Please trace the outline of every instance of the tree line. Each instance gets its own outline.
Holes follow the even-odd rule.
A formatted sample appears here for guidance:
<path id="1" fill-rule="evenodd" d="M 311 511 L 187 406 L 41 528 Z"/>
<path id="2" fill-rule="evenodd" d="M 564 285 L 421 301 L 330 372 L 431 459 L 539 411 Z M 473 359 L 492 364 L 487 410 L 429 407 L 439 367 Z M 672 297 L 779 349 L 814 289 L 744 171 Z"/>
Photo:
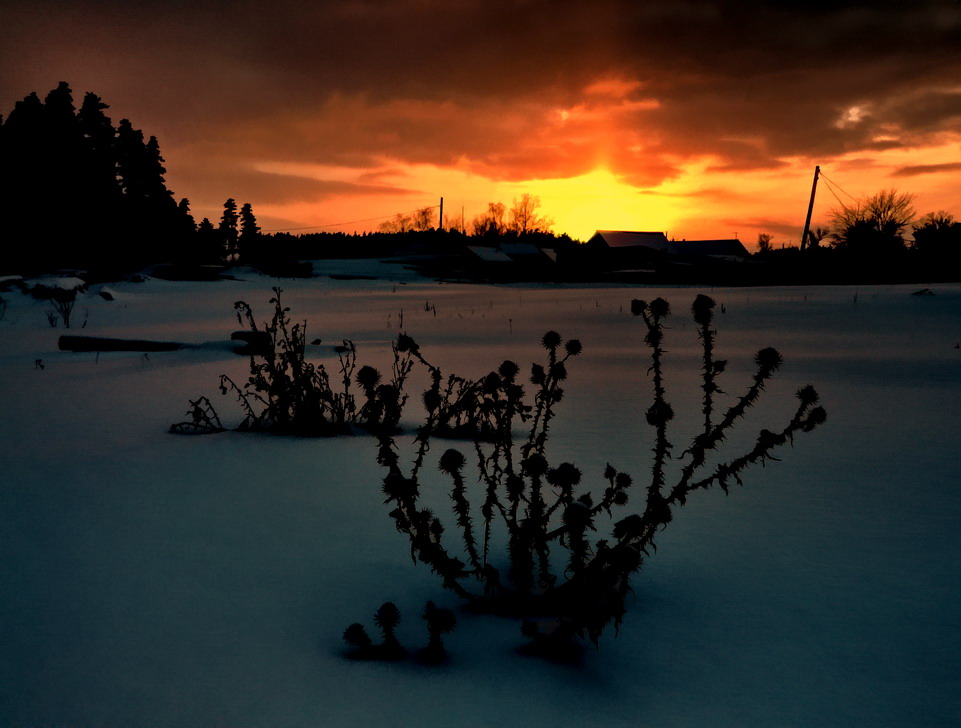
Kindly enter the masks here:
<path id="1" fill-rule="evenodd" d="M 423 232 L 442 227 L 448 230 L 455 230 L 472 237 L 495 238 L 509 236 L 551 235 L 554 221 L 550 218 L 540 213 L 541 203 L 539 196 L 524 193 L 520 198 L 514 198 L 510 209 L 502 202 L 488 202 L 486 210 L 478 214 L 468 224 L 463 216 L 459 218 L 448 218 L 446 226 L 439 218 L 439 213 L 435 215 L 436 207 L 425 207 L 411 213 L 399 214 L 379 226 L 379 232 L 392 233 Z"/>
<path id="2" fill-rule="evenodd" d="M 924 277 L 934 280 L 958 280 L 961 275 L 961 224 L 950 212 L 939 210 L 919 215 L 915 206 L 915 195 L 888 189 L 831 210 L 831 222 L 811 229 L 799 248 L 775 249 L 770 234 L 759 234 L 758 239 L 758 258 L 774 263 L 790 261 L 791 265 L 800 264 L 809 277 L 819 271 L 819 278 L 844 277 L 853 280 L 871 277 L 889 280 Z"/>
<path id="3" fill-rule="evenodd" d="M 61 268 L 75 268 L 111 274 L 135 271 L 150 263 L 213 264 L 258 254 L 260 232 L 250 203 L 239 207 L 233 198 L 226 200 L 222 218 L 216 226 L 205 217 L 198 225 L 191 213 L 188 198 L 177 200 L 167 186 L 165 162 L 156 136 L 147 137 L 126 118 L 115 125 L 105 111 L 110 107 L 96 94 L 88 91 L 77 109 L 69 84 L 63 81 L 42 99 L 34 91 L 17 103 L 5 120 L 0 115 L 0 272 L 25 273 Z"/>

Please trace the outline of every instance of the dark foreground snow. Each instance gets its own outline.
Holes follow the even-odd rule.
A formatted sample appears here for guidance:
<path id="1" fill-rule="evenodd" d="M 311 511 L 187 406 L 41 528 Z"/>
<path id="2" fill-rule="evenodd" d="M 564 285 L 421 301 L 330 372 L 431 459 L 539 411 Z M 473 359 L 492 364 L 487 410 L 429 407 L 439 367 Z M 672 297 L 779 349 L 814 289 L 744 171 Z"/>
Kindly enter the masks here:
<path id="1" fill-rule="evenodd" d="M 948 285 L 928 297 L 911 296 L 912 287 L 718 290 L 719 355 L 732 361 L 721 386 L 736 394 L 745 382 L 754 350 L 773 344 L 787 361 L 754 421 L 755 428 L 786 419 L 797 387 L 810 382 L 820 390 L 829 422 L 730 493 L 703 492 L 678 513 L 635 583 L 636 600 L 618 636 L 609 633 L 579 666 L 556 665 L 517 655 L 519 631 L 511 621 L 458 613 L 459 626 L 447 641 L 452 660 L 440 668 L 345 661 L 340 634 L 354 620 L 372 626 L 373 610 L 389 598 L 402 610 L 400 637 L 411 649 L 427 642 L 421 612 L 427 599 L 457 608 L 424 566 L 411 564 L 405 537 L 394 531 L 381 495 L 373 442 L 363 437 L 313 441 L 237 434 L 191 437 L 166 434 L 194 396 L 208 394 L 228 421 L 239 413 L 215 388 L 221 371 L 243 377 L 245 360 L 216 347 L 151 355 L 59 353 L 42 304 L 10 293 L 0 334 L 0 726 L 232 726 L 652 726 L 956 726 L 961 724 L 961 460 L 961 286 Z M 640 327 L 628 312 L 631 297 L 667 296 L 676 310 L 667 344 L 670 395 L 683 433 L 697 422 L 696 337 L 686 311 L 697 289 L 497 287 L 318 279 L 284 283 L 287 303 L 328 346 L 353 337 L 362 362 L 384 366 L 400 318 L 431 359 L 446 369 L 474 377 L 512 357 L 525 367 L 541 355 L 537 342 L 548 327 L 583 341 L 549 449 L 555 460 L 573 460 L 597 486 L 607 461 L 643 480 L 650 444 L 640 416 L 648 391 Z M 243 282 L 113 284 L 113 302 L 92 295 L 76 304 L 90 335 L 219 342 L 236 328 L 231 303 L 241 297 L 265 320 L 272 280 L 252 276 Z M 436 509 L 450 507 L 440 489 Z"/>

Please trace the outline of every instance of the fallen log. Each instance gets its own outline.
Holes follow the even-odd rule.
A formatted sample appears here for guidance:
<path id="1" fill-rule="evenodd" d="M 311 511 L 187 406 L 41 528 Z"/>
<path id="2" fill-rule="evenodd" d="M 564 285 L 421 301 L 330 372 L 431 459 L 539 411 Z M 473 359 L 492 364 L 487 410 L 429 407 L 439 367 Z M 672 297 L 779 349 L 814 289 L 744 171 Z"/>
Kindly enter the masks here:
<path id="1" fill-rule="evenodd" d="M 179 342 L 72 335 L 62 335 L 59 339 L 58 348 L 63 351 L 82 352 L 157 352 L 216 347 L 227 349 L 241 355 L 266 355 L 273 345 L 270 336 L 265 332 L 240 331 L 232 333 L 230 342 L 207 344 L 191 344 Z"/>
<path id="2" fill-rule="evenodd" d="M 59 339 L 59 349 L 64 351 L 83 352 L 114 352 L 121 351 L 144 352 L 172 351 L 184 348 L 188 345 L 182 343 L 133 339 L 124 339 L 90 336 L 62 335 Z"/>

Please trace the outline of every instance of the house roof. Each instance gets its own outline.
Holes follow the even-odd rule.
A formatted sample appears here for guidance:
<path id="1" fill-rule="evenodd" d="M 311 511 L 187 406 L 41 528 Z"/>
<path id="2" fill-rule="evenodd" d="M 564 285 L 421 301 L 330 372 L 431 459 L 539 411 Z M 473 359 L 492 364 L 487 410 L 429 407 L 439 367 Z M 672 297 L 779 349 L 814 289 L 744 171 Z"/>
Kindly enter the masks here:
<path id="1" fill-rule="evenodd" d="M 526 242 L 502 241 L 500 244 L 500 249 L 509 256 L 513 257 L 532 256 L 542 256 L 543 252 L 540 247 L 532 243 Z"/>
<path id="2" fill-rule="evenodd" d="M 593 245 L 600 245 L 612 248 L 630 248 L 643 247 L 661 251 L 667 250 L 670 244 L 663 232 L 616 231 L 598 230 L 587 243 Z"/>
<path id="3" fill-rule="evenodd" d="M 485 246 L 467 246 L 467 250 L 485 263 L 508 263 L 513 261 L 505 252 L 497 248 Z"/>
<path id="4" fill-rule="evenodd" d="M 673 245 L 678 254 L 720 257 L 750 258 L 750 254 L 738 239 L 716 239 L 709 240 L 674 241 Z"/>

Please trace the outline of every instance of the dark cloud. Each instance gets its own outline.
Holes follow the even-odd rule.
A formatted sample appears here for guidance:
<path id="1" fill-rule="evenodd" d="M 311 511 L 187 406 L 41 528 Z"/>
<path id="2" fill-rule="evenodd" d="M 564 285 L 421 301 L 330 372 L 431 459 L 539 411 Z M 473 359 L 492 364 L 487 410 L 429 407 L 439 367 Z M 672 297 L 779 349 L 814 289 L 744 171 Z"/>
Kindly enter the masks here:
<path id="1" fill-rule="evenodd" d="M 0 13 L 7 34 L 0 50 L 0 110 L 8 111 L 22 95 L 70 80 L 77 95 L 92 89 L 113 105 L 112 112 L 159 136 L 171 167 L 188 166 L 176 176 L 188 187 L 232 155 L 243 161 L 300 161 L 365 168 L 391 163 L 458 164 L 496 179 L 574 176 L 602 163 L 636 185 L 651 186 L 677 175 L 684 160 L 711 154 L 718 170 L 770 169 L 789 157 L 817 158 L 885 147 L 922 144 L 940 134 L 961 132 L 961 53 L 961 4 L 955 0 L 839 3 L 628 0 L 461 0 L 337 0 L 314 4 L 288 2 L 95 2 L 7 1 Z M 266 200 L 331 194 L 334 184 L 221 172 L 220 178 Z M 601 78 L 623 82 L 598 94 L 584 92 Z"/>
<path id="2" fill-rule="evenodd" d="M 207 207 L 221 204 L 227 195 L 242 201 L 254 200 L 261 204 L 279 204 L 287 202 L 322 202 L 338 196 L 391 196 L 408 194 L 410 190 L 391 185 L 358 183 L 335 180 L 327 180 L 304 176 L 266 172 L 236 164 L 236 160 L 226 160 L 220 164 L 194 164 L 189 161 L 179 164 L 167 173 L 167 181 L 174 190 L 194 189 L 193 204 Z"/>
<path id="3" fill-rule="evenodd" d="M 955 163 L 932 164 L 905 166 L 894 171 L 894 176 L 914 176 L 950 172 L 961 171 L 961 162 Z"/>

